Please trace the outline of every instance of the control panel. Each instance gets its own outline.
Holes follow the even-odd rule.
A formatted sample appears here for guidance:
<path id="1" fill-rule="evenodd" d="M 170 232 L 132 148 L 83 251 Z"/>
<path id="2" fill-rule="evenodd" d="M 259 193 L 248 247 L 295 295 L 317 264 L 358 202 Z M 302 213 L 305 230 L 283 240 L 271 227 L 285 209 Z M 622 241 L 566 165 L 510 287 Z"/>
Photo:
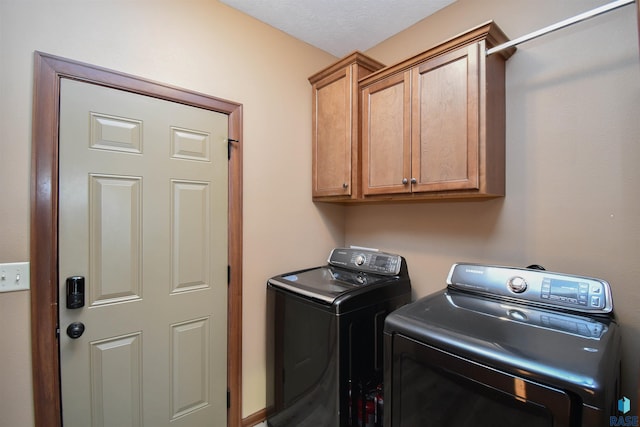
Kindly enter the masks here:
<path id="1" fill-rule="evenodd" d="M 354 248 L 337 248 L 332 250 L 328 260 L 328 264 L 363 272 L 385 275 L 395 275 L 399 274 L 401 268 L 402 258 L 398 255 L 373 250 Z"/>
<path id="2" fill-rule="evenodd" d="M 581 312 L 598 313 L 610 313 L 613 308 L 610 286 L 606 281 L 599 279 L 531 269 L 473 264 L 458 263 L 453 265 L 447 279 L 447 284 L 451 287 L 502 297 L 506 297 L 547 306 L 559 307 Z"/>

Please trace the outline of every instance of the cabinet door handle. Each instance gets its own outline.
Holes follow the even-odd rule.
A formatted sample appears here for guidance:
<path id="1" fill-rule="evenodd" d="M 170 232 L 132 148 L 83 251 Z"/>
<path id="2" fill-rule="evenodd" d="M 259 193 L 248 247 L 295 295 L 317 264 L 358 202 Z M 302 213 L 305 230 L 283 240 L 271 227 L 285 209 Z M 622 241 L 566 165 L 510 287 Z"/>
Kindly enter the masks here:
<path id="1" fill-rule="evenodd" d="M 403 178 L 402 183 L 403 184 L 407 184 L 408 182 L 407 178 Z"/>
<path id="2" fill-rule="evenodd" d="M 417 183 L 417 179 L 415 178 L 411 178 L 411 182 L 412 184 L 416 184 Z"/>
<path id="3" fill-rule="evenodd" d="M 348 188 L 348 185 L 345 181 L 342 186 L 344 189 Z"/>

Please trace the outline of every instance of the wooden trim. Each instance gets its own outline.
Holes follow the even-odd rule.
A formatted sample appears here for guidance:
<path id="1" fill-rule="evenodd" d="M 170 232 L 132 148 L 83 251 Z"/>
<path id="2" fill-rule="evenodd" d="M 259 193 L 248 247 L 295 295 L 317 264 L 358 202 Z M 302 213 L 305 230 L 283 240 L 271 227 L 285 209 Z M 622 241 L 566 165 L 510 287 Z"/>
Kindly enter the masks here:
<path id="1" fill-rule="evenodd" d="M 30 244 L 32 368 L 33 374 L 34 414 L 36 426 L 46 426 L 56 427 L 61 425 L 58 341 L 56 337 L 57 319 L 57 196 L 58 157 L 57 141 L 59 86 L 54 66 L 41 55 L 36 54 L 34 65 L 34 88 L 32 138 L 31 207 Z"/>
<path id="2" fill-rule="evenodd" d="M 311 76 L 308 79 L 312 85 L 340 70 L 354 64 L 366 70 L 366 74 L 379 70 L 385 67 L 385 65 L 374 59 L 358 51 L 355 51 L 336 62 Z"/>
<path id="3" fill-rule="evenodd" d="M 260 410 L 250 415 L 242 420 L 242 427 L 252 427 L 266 420 L 267 416 L 267 412 L 266 408 L 261 410 Z"/>
<path id="4" fill-rule="evenodd" d="M 365 77 L 359 81 L 360 88 L 367 86 L 392 74 L 403 72 L 413 67 L 417 64 L 451 51 L 456 50 L 465 45 L 473 44 L 482 40 L 486 40 L 486 49 L 509 40 L 497 24 L 491 21 L 464 32 L 463 33 L 405 60 L 377 71 Z M 506 60 L 516 51 L 516 48 L 510 48 L 500 52 L 501 56 Z"/>
<path id="5" fill-rule="evenodd" d="M 32 365 L 35 427 L 58 427 L 62 425 L 60 385 L 59 342 L 56 335 L 58 314 L 57 275 L 58 253 L 58 138 L 60 78 L 68 78 L 219 112 L 229 115 L 229 138 L 242 141 L 243 114 L 241 104 L 114 71 L 42 53 L 35 51 L 34 66 L 34 95 L 33 102 L 30 245 Z M 231 406 L 228 412 L 227 425 L 241 426 L 241 372 L 242 291 L 242 142 L 234 144 L 229 166 L 229 263 L 232 272 L 228 295 L 228 386 L 231 396 Z"/>
<path id="6" fill-rule="evenodd" d="M 229 248 L 228 261 L 231 268 L 231 278 L 228 290 L 228 385 L 230 395 L 230 406 L 228 413 L 227 425 L 232 427 L 241 425 L 242 395 L 242 315 L 243 249 L 242 245 L 243 237 L 243 191 L 243 112 L 242 105 L 237 105 L 229 114 L 229 138 L 239 141 L 233 145 L 229 167 Z"/>

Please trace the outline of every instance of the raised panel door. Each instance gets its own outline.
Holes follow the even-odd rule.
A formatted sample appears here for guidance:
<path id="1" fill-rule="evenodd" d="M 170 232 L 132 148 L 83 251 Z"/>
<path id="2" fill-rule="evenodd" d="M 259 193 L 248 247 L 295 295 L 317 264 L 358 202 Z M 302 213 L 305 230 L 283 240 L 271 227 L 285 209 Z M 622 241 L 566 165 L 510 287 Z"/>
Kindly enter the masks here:
<path id="1" fill-rule="evenodd" d="M 60 364 L 63 423 L 66 427 L 226 426 L 227 354 L 227 215 L 228 205 L 227 116 L 220 113 L 68 79 L 61 79 L 59 226 Z M 73 309 L 65 307 L 65 277 L 85 276 L 85 306 Z M 73 339 L 65 331 L 73 323 L 85 324 L 84 334 Z"/>
<path id="2" fill-rule="evenodd" d="M 478 70 L 479 48 L 476 43 L 428 60 L 412 69 L 412 192 L 431 192 L 453 190 L 475 190 L 479 188 L 479 143 L 480 139 L 479 118 L 479 74 Z"/>
<path id="3" fill-rule="evenodd" d="M 352 147 L 352 96 L 352 67 L 346 67 L 325 78 L 314 85 L 313 125 L 314 133 L 312 140 L 313 158 L 312 174 L 313 178 L 313 197 L 350 195 L 352 190 L 351 179 Z"/>
<path id="4" fill-rule="evenodd" d="M 409 179 L 411 174 L 410 113 L 410 72 L 406 71 L 393 75 L 362 89 L 362 170 L 363 195 L 406 193 L 410 191 Z"/>

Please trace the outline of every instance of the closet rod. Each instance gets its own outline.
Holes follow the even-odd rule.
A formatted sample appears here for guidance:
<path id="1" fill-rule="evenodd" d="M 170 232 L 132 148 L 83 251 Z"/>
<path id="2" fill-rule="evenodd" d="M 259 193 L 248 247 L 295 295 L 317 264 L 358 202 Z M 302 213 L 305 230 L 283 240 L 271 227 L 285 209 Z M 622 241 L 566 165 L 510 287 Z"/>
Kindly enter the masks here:
<path id="1" fill-rule="evenodd" d="M 617 0 L 602 6 L 567 19 L 520 37 L 508 42 L 499 45 L 487 50 L 486 53 L 487 56 L 497 52 L 547 34 L 552 32 L 580 22 L 607 12 L 627 5 L 635 2 L 635 0 Z"/>

